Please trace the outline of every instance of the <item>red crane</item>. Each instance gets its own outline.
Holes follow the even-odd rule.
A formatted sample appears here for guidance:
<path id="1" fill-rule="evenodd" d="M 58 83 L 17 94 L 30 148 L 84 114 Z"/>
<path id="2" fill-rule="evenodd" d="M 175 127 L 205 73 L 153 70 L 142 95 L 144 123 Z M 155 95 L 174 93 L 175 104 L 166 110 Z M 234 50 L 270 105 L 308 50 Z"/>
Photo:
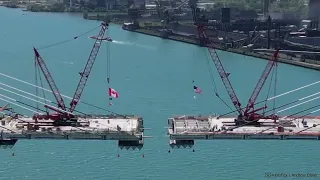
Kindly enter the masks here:
<path id="1" fill-rule="evenodd" d="M 254 108 L 255 102 L 258 96 L 272 69 L 274 67 L 277 65 L 277 61 L 278 55 L 279 50 L 277 49 L 274 53 L 271 59 L 268 63 L 259 79 L 257 84 L 256 84 L 255 88 L 252 93 L 250 98 L 249 99 L 248 103 L 244 112 L 244 116 L 248 118 L 248 119 L 255 120 L 261 118 L 265 118 L 260 115 L 255 113 L 255 112 L 266 109 L 267 107 L 266 105 L 260 108 L 256 109 Z"/>
<path id="2" fill-rule="evenodd" d="M 49 86 L 57 102 L 58 108 L 62 109 L 64 112 L 61 111 L 61 110 L 53 108 L 50 106 L 45 105 L 45 107 L 60 113 L 64 114 L 66 111 L 66 107 L 63 99 L 55 83 L 55 82 L 52 77 L 44 61 L 37 50 L 35 49 L 37 48 L 33 48 L 35 55 L 35 63 L 39 66 L 42 71 L 45 78 L 48 83 Z"/>
<path id="3" fill-rule="evenodd" d="M 218 55 L 214 48 L 213 44 L 207 36 L 205 32 L 206 22 L 204 18 L 199 18 L 197 11 L 196 4 L 194 3 L 190 5 L 192 9 L 194 22 L 197 27 L 197 29 L 200 41 L 200 45 L 207 45 L 208 50 L 212 59 L 221 78 L 232 102 L 239 114 L 237 121 L 252 121 L 257 120 L 263 118 L 275 117 L 273 116 L 264 117 L 263 115 L 256 114 L 256 112 L 267 108 L 266 106 L 256 109 L 254 109 L 254 105 L 257 98 L 262 88 L 272 69 L 275 65 L 277 61 L 278 54 L 279 50 L 276 50 L 271 60 L 267 65 L 262 74 L 254 90 L 244 111 L 243 110 L 239 101 L 236 95 L 228 78 L 228 75 L 223 67 Z"/>
<path id="4" fill-rule="evenodd" d="M 105 40 L 104 35 L 108 25 L 108 24 L 104 22 L 102 23 L 101 24 L 101 28 L 99 33 L 98 36 L 94 37 L 95 41 L 94 45 L 92 49 L 89 57 L 86 64 L 85 68 L 83 72 L 79 73 L 81 76 L 81 78 L 74 96 L 70 104 L 70 108 L 68 111 L 65 105 L 64 101 L 51 75 L 44 61 L 37 50 L 34 47 L 35 58 L 36 62 L 40 67 L 44 76 L 45 77 L 50 88 L 54 95 L 58 105 L 59 110 L 50 106 L 44 106 L 58 113 L 64 117 L 62 118 L 69 118 L 72 113 L 75 109 L 76 105 L 79 100 L 84 88 L 90 73 L 95 60 L 99 51 L 101 44 L 102 41 Z"/>
<path id="5" fill-rule="evenodd" d="M 241 105 L 232 86 L 228 77 L 228 75 L 223 66 L 215 49 L 213 45 L 207 36 L 204 30 L 205 25 L 197 25 L 197 30 L 200 36 L 200 39 L 204 40 L 204 41 L 208 46 L 208 48 L 207 48 L 212 59 L 223 82 L 225 87 L 232 102 L 236 109 L 237 109 L 238 113 L 242 115 L 243 113 L 243 109 L 242 111 Z"/>
<path id="6" fill-rule="evenodd" d="M 72 100 L 70 103 L 70 107 L 69 111 L 72 112 L 73 112 L 75 108 L 79 101 L 85 86 L 96 58 L 98 53 L 101 46 L 101 43 L 104 39 L 104 35 L 106 30 L 108 26 L 108 24 L 103 22 L 101 25 L 101 29 L 97 37 L 91 37 L 96 40 L 95 41 L 95 42 L 88 59 L 84 69 L 83 72 L 79 73 L 81 77 L 74 95 Z"/>

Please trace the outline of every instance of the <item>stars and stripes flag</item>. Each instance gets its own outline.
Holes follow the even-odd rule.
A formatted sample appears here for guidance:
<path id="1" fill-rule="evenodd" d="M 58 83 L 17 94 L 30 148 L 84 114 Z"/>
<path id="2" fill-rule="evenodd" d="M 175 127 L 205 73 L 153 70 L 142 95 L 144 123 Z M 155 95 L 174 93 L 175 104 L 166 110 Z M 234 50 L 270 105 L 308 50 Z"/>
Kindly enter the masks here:
<path id="1" fill-rule="evenodd" d="M 201 94 L 202 92 L 202 91 L 199 87 L 195 86 L 194 87 L 194 92 L 198 94 Z"/>

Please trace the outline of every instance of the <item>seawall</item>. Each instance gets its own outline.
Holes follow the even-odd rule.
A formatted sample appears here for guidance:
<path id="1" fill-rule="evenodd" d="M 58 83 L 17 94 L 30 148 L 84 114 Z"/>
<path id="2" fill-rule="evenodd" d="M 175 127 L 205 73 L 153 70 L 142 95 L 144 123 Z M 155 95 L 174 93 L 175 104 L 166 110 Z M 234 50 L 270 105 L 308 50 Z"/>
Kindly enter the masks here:
<path id="1" fill-rule="evenodd" d="M 283 57 L 286 55 L 281 55 L 278 59 L 279 62 L 296 66 L 307 68 L 309 69 L 320 70 L 320 62 L 314 60 L 310 60 L 306 59 L 304 63 L 296 58 L 289 58 Z M 269 53 L 263 53 L 265 54 L 257 53 L 240 49 L 229 48 L 225 48 L 217 45 L 214 45 L 215 49 L 216 49 L 229 52 L 234 53 L 245 55 L 267 60 L 270 60 L 271 54 Z M 198 43 L 196 39 L 188 36 L 178 35 L 172 35 L 165 39 L 167 39 L 172 40 L 180 42 L 198 45 Z M 155 36 L 161 38 L 160 34 L 159 32 L 155 30 L 145 29 L 140 28 L 140 29 L 135 30 L 131 30 L 123 29 L 128 31 L 135 32 L 147 35 Z"/>
<path id="2" fill-rule="evenodd" d="M 320 70 L 320 62 L 315 60 L 305 59 L 303 63 L 299 58 L 290 58 L 284 54 L 280 54 L 278 58 L 278 62 L 288 64 L 305 68 L 317 70 Z M 243 49 L 227 48 L 217 45 L 219 44 L 214 44 L 214 48 L 220 50 L 229 52 L 253 57 L 268 60 L 270 60 L 272 54 L 268 53 L 257 53 Z M 194 45 L 198 45 L 198 39 L 190 36 L 174 34 L 166 38 L 167 39 L 185 43 L 193 44 Z M 151 29 L 145 28 L 141 28 L 134 30 L 124 29 L 123 27 L 123 30 L 154 36 L 161 38 L 160 33 L 159 31 Z M 186 29 L 184 27 L 183 31 L 184 33 L 185 29 L 187 34 L 196 34 L 196 28 L 191 27 Z M 124 24 L 122 20 L 115 20 L 115 19 L 111 21 L 111 23 L 119 25 L 120 25 Z M 239 39 L 240 35 L 234 35 L 233 39 Z M 94 16 L 92 20 L 98 20 Z M 179 32 L 179 28 L 175 27 L 174 29 L 178 29 Z M 215 34 L 217 33 L 212 33 Z"/>

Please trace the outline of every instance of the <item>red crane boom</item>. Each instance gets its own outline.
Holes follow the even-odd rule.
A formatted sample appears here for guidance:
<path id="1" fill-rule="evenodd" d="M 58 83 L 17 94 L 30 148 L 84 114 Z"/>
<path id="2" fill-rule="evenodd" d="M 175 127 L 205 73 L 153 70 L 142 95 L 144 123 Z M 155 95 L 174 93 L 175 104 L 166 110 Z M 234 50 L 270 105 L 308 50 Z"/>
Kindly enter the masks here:
<path id="1" fill-rule="evenodd" d="M 279 50 L 277 49 L 274 53 L 271 59 L 268 63 L 259 79 L 251 96 L 249 99 L 248 103 L 244 112 L 244 116 L 247 117 L 254 115 L 254 113 L 263 109 L 264 109 L 268 108 L 266 106 L 256 109 L 254 109 L 254 104 L 261 90 L 269 75 L 272 69 L 276 64 L 277 62 L 278 54 Z"/>
<path id="2" fill-rule="evenodd" d="M 201 35 L 200 39 L 202 39 L 210 46 L 207 48 L 213 61 L 222 80 L 230 98 L 233 104 L 241 116 L 243 114 L 242 111 L 241 105 L 231 84 L 227 74 L 222 64 L 212 43 L 207 36 L 204 30 L 204 25 L 198 25 L 197 28 L 199 35 Z"/>
<path id="3" fill-rule="evenodd" d="M 66 111 L 66 107 L 63 99 L 52 77 L 44 61 L 36 49 L 37 48 L 33 48 L 34 50 L 35 56 L 35 60 L 37 64 L 38 64 L 42 71 L 44 76 L 46 79 L 51 90 L 52 91 L 55 98 L 57 102 L 58 108 L 62 109 L 62 110 Z M 45 107 L 53 110 L 57 112 L 61 112 L 61 111 L 57 110 L 59 109 L 53 109 L 52 107 L 48 106 L 45 105 Z M 62 112 L 62 113 L 66 113 L 64 112 Z"/>
<path id="4" fill-rule="evenodd" d="M 228 78 L 228 76 L 214 48 L 213 44 L 206 34 L 204 29 L 208 23 L 206 21 L 203 17 L 198 16 L 196 5 L 196 1 L 190 4 L 192 10 L 194 22 L 197 27 L 198 35 L 199 35 L 200 45 L 207 46 L 208 50 L 213 61 L 222 80 L 230 98 L 232 102 L 239 114 L 239 120 L 253 120 L 261 118 L 265 118 L 264 116 L 258 115 L 254 112 L 267 108 L 266 106 L 258 109 L 254 109 L 254 104 L 262 88 L 272 69 L 276 65 L 279 50 L 276 50 L 272 58 L 267 65 L 262 74 L 254 90 L 244 111 L 242 110 L 241 105 L 236 95 Z"/>
<path id="5" fill-rule="evenodd" d="M 72 112 L 74 111 L 76 106 L 78 103 L 83 91 L 87 81 L 92 68 L 98 53 L 101 45 L 102 40 L 103 42 L 103 37 L 108 26 L 108 24 L 103 22 L 101 25 L 101 28 L 99 34 L 95 39 L 95 42 L 88 59 L 86 65 L 84 69 L 80 74 L 81 77 L 74 95 L 72 100 L 70 103 L 70 107 L 69 111 Z"/>

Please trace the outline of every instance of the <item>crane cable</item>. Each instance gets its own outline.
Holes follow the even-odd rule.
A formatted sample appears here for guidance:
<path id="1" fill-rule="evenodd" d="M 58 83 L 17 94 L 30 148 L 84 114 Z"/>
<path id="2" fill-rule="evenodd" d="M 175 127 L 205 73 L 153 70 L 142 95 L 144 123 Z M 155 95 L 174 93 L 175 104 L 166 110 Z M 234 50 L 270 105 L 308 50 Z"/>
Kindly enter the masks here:
<path id="1" fill-rule="evenodd" d="M 40 100 L 38 99 L 41 99 L 44 103 L 47 102 L 57 105 L 58 105 L 58 103 L 51 101 L 45 98 L 43 98 L 28 92 L 22 90 L 11 86 L 0 82 L 1 85 L 15 90 L 16 91 L 24 93 L 30 95 L 28 96 L 32 96 L 35 97 L 39 104 Z M 14 93 L 14 92 L 7 89 L 3 88 L 0 87 L 0 89 L 1 89 L 8 92 L 13 93 L 17 95 L 21 96 L 21 94 Z M 76 110 L 74 111 L 82 114 L 86 115 L 88 114 L 82 113 L 84 112 L 76 111 Z M 42 110 L 39 108 L 40 111 L 45 112 L 47 111 Z M 20 102 L 18 103 L 22 103 L 22 104 L 24 103 Z M 26 105 L 25 103 L 24 105 Z M 37 109 L 36 107 L 35 109 Z"/>
<path id="2" fill-rule="evenodd" d="M 311 112 L 305 114 L 301 116 L 299 116 L 295 118 L 293 118 L 293 119 L 281 124 L 282 125 L 289 124 L 287 123 L 292 122 L 298 119 L 300 119 L 316 112 L 320 110 L 320 109 L 316 110 L 315 110 Z M 298 114 L 305 112 L 309 110 L 311 110 L 315 108 L 320 106 L 320 104 L 318 105 L 316 105 L 311 107 L 298 112 L 290 115 L 288 116 L 285 117 L 293 117 Z M 275 125 L 269 128 L 263 130 L 259 132 L 259 134 L 271 129 L 275 128 L 276 127 L 280 125 L 277 125 L 279 124 Z"/>
<path id="3" fill-rule="evenodd" d="M 38 48 L 37 48 L 38 50 L 45 49 L 59 45 L 75 40 L 95 30 L 101 26 L 101 23 L 100 25 L 92 29 L 72 38 L 73 39 L 69 39 L 55 43 Z M 41 85 L 43 93 L 44 99 L 45 97 L 45 95 L 42 82 L 41 78 L 40 71 L 37 65 L 38 65 L 37 61 L 35 59 L 35 66 L 36 70 L 35 71 L 35 77 L 37 87 L 38 85 L 38 77 L 37 77 L 39 73 L 39 78 Z M 38 89 L 36 86 L 36 93 L 38 97 Z M 39 105 L 37 102 L 37 109 L 39 109 Z M 48 108 L 46 108 L 47 112 L 48 114 Z"/>
<path id="4" fill-rule="evenodd" d="M 37 50 L 45 49 L 59 45 L 72 41 L 78 39 L 78 38 L 83 36 L 93 31 L 101 26 L 101 25 L 98 26 L 90 30 L 79 35 L 74 37 L 71 39 L 69 39 L 55 43 L 40 47 L 41 48 L 37 48 Z"/>
<path id="5" fill-rule="evenodd" d="M 320 106 L 320 104 L 318 105 L 316 105 L 306 109 L 299 111 L 288 116 L 285 117 L 288 118 L 294 117 L 294 116 L 307 111 L 310 110 L 314 109 L 315 108 Z M 227 129 L 223 132 L 225 132 L 231 131 L 238 128 L 243 127 L 252 123 L 251 121 L 240 125 L 238 125 L 229 129 Z M 288 121 L 291 122 L 295 120 L 306 116 L 312 113 L 308 113 L 306 114 L 301 116 L 297 118 L 293 118 L 295 119 Z M 278 127 L 278 124 L 276 125 L 266 129 L 262 130 L 260 133 L 267 131 L 267 130 L 275 128 L 277 125 Z M 252 122 L 257 122 L 260 120 L 255 120 Z"/>
<path id="6" fill-rule="evenodd" d="M 266 108 L 267 104 L 267 99 L 269 99 L 269 97 L 271 89 L 273 78 L 275 74 L 275 69 L 273 68 L 272 70 L 270 82 L 268 89 L 267 95 L 264 101 L 264 105 Z M 265 107 L 263 110 L 263 113 L 261 114 L 265 115 L 266 109 Z"/>
<path id="7" fill-rule="evenodd" d="M 39 80 L 40 84 L 40 87 L 43 87 L 41 88 L 42 90 L 42 94 L 44 98 L 46 98 L 45 93 L 43 89 L 44 88 L 41 76 L 40 67 L 37 65 L 39 65 L 36 59 L 35 60 L 35 64 L 36 78 L 37 84 Z M 36 87 L 36 95 L 39 96 L 39 92 L 38 89 L 40 89 Z M 46 107 L 45 107 L 47 115 L 49 113 L 49 109 Z M 37 109 L 38 107 L 37 111 L 39 108 L 39 102 L 35 103 L 37 104 Z M 36 99 L 39 101 L 39 98 Z"/>
<path id="8" fill-rule="evenodd" d="M 39 93 L 38 92 L 38 87 L 37 89 L 38 85 L 38 79 L 37 74 L 38 76 L 38 72 L 37 69 L 38 71 L 37 67 L 37 63 L 36 59 L 34 63 L 35 69 L 35 79 L 36 89 L 35 87 L 36 91 L 36 95 L 37 97 Z M 38 113 L 39 111 L 38 112 L 39 109 L 39 103 L 36 103 L 36 108 Z M 36 99 L 39 100 L 39 98 Z"/>
<path id="9" fill-rule="evenodd" d="M 0 75 L 3 76 L 4 76 L 13 80 L 18 81 L 20 82 L 28 85 L 31 86 L 41 89 L 48 92 L 52 93 L 54 92 L 50 90 L 33 84 L 23 80 L 16 78 L 0 72 Z M 95 107 L 94 108 L 102 110 L 116 115 L 122 116 L 124 116 L 120 114 L 109 110 L 95 105 L 94 104 L 83 101 L 78 101 L 81 103 L 91 107 Z M 61 94 L 62 96 L 63 97 L 64 97 L 71 100 L 72 98 L 72 97 L 64 95 L 65 94 Z"/>
<path id="10" fill-rule="evenodd" d="M 38 50 L 45 49 L 59 45 L 75 40 L 97 29 L 102 25 L 100 23 L 100 25 L 90 30 L 72 38 L 73 39 L 70 39 L 55 43 L 38 48 L 36 49 Z M 109 43 L 107 43 L 107 75 L 108 89 L 110 86 L 109 87 L 110 80 L 110 56 Z M 95 108 L 106 111 L 110 113 L 111 113 L 118 115 L 122 115 L 114 112 L 95 105 L 84 102 L 80 102 L 82 103 Z M 45 89 L 42 87 L 41 89 L 44 91 Z M 37 83 L 36 86 L 38 86 Z M 107 32 L 108 34 L 108 31 Z M 109 100 L 110 102 L 110 99 Z"/>
<path id="11" fill-rule="evenodd" d="M 106 42 L 106 46 L 107 60 L 107 84 L 108 96 L 110 96 L 109 92 L 110 88 L 110 68 L 111 70 L 110 63 L 110 46 L 108 42 Z M 109 106 L 113 105 L 112 104 L 112 97 L 109 97 L 108 100 Z M 107 36 L 109 36 L 109 32 L 108 34 L 109 31 L 107 29 Z"/>
<path id="12" fill-rule="evenodd" d="M 38 84 L 39 80 L 41 84 L 40 85 L 42 88 L 43 86 L 41 79 L 40 68 L 39 70 L 38 64 L 36 60 L 35 58 L 35 82 L 38 87 Z M 44 112 L 48 113 L 48 109 L 46 107 L 46 111 L 45 111 L 41 109 L 40 110 L 39 104 L 37 101 L 36 106 L 37 107 L 32 107 L 34 108 L 38 111 L 36 112 L 39 112 L 39 110 L 43 112 Z M 38 102 L 39 100 L 39 88 L 36 88 L 36 92 L 37 100 Z M 24 105 L 25 105 L 27 104 L 20 102 L 18 102 Z M 27 106 L 31 107 L 32 106 L 28 105 Z M 44 96 L 44 91 L 43 94 Z"/>
<path id="13" fill-rule="evenodd" d="M 44 87 L 43 84 L 43 82 L 41 76 L 40 67 L 38 67 L 38 70 L 40 82 L 42 89 Z M 45 93 L 43 89 L 42 90 L 43 98 L 47 99 L 46 98 Z M 46 107 L 46 112 L 49 113 L 49 110 L 46 106 L 45 109 Z M 54 91 L 54 93 L 55 93 L 55 92 Z"/>
<path id="14" fill-rule="evenodd" d="M 274 97 L 276 96 L 277 88 L 277 78 L 278 66 L 278 62 L 276 62 L 275 67 L 275 77 L 274 92 Z M 276 98 L 273 99 L 273 114 L 275 114 L 276 102 Z"/>
<path id="15" fill-rule="evenodd" d="M 268 99 L 266 100 L 268 101 L 278 98 L 283 97 L 281 96 L 287 95 L 289 94 L 297 91 L 320 83 L 320 81 L 317 81 L 310 84 L 306 85 L 305 85 L 301 87 L 285 92 L 275 96 Z M 281 107 L 277 107 L 274 109 L 276 109 L 287 106 L 300 101 L 301 99 L 301 97 L 300 99 L 292 101 L 292 102 L 279 106 Z M 236 110 L 230 112 L 228 112 L 219 116 L 220 117 L 222 117 L 230 114 L 236 112 Z M 265 100 L 261 101 L 260 101 L 253 104 L 254 105 L 256 105 L 264 102 Z M 311 96 L 307 96 L 303 98 L 302 99 L 306 99 L 304 98 L 309 97 Z M 240 108 L 243 110 L 246 108 Z M 271 112 L 269 111 L 271 110 L 267 111 L 267 112 Z M 1 76 L 1 72 L 0 74 Z"/>

